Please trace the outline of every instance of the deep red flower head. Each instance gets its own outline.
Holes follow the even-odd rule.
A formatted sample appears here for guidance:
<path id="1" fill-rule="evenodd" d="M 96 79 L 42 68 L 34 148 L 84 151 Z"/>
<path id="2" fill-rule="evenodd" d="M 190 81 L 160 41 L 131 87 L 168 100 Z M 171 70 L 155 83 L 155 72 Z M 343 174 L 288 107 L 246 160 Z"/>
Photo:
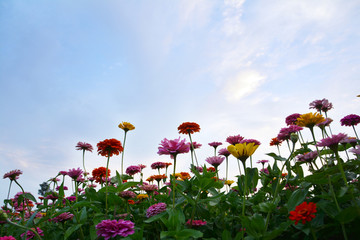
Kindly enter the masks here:
<path id="1" fill-rule="evenodd" d="M 123 148 L 120 141 L 116 139 L 105 139 L 104 141 L 100 141 L 97 145 L 98 149 L 98 154 L 107 157 L 112 157 L 115 153 L 115 155 L 119 155 L 123 150 Z"/>
<path id="2" fill-rule="evenodd" d="M 297 206 L 296 205 L 295 211 L 290 211 L 290 214 L 289 219 L 295 221 L 295 225 L 297 225 L 300 220 L 304 225 L 306 222 L 310 222 L 316 216 L 313 214 L 317 212 L 316 208 L 316 204 L 312 202 L 306 203 L 308 202 L 304 202 Z"/>
<path id="3" fill-rule="evenodd" d="M 198 124 L 194 122 L 185 122 L 181 124 L 178 128 L 179 133 L 182 134 L 193 134 L 194 132 L 198 132 L 200 131 L 200 127 L 199 124 Z"/>
<path id="4" fill-rule="evenodd" d="M 274 139 L 273 137 L 270 143 L 270 146 L 280 146 L 282 142 L 283 141 L 277 138 L 276 136 Z"/>
<path id="5" fill-rule="evenodd" d="M 96 182 L 99 183 L 103 182 L 102 178 L 106 178 L 106 168 L 104 167 L 98 167 L 100 168 L 96 168 L 92 171 L 92 175 Z M 109 168 L 108 170 L 108 177 L 110 176 L 110 172 L 111 172 Z"/>

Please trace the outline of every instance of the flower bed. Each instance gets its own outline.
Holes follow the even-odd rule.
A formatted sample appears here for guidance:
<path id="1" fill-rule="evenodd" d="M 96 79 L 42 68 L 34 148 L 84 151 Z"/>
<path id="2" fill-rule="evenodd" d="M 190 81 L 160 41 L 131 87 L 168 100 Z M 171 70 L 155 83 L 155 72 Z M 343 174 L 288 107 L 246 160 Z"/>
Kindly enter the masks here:
<path id="1" fill-rule="evenodd" d="M 118 127 L 124 130 L 124 140 L 108 139 L 97 143 L 97 153 L 107 159 L 107 165 L 94 169 L 91 175 L 86 172 L 85 163 L 85 153 L 93 151 L 92 144 L 79 142 L 75 149 L 82 151 L 83 169 L 77 168 L 61 171 L 47 183 L 41 185 L 39 200 L 24 190 L 18 180 L 23 171 L 14 170 L 5 174 L 4 179 L 10 179 L 9 191 L 15 183 L 21 190 L 13 198 L 7 197 L 0 213 L 1 239 L 187 239 L 357 239 L 360 233 L 358 227 L 360 220 L 359 167 L 360 143 L 355 127 L 360 121 L 360 116 L 353 114 L 344 117 L 340 122 L 342 126 L 353 128 L 356 137 L 350 137 L 342 133 L 332 134 L 330 125 L 332 121 L 326 114 L 333 106 L 327 99 L 310 102 L 310 108 L 317 109 L 316 113 L 292 114 L 285 119 L 287 127 L 281 129 L 277 137 L 269 140 L 277 153 L 267 153 L 274 161 L 258 160 L 262 168 L 254 168 L 252 156 L 261 144 L 256 139 L 246 139 L 240 135 L 228 136 L 226 148 L 216 149 L 223 144 L 219 142 L 208 143 L 214 148 L 213 155 L 205 160 L 211 167 L 199 164 L 195 151 L 202 145 L 192 141 L 192 135 L 200 131 L 200 127 L 197 123 L 187 122 L 180 125 L 177 130 L 189 139 L 162 140 L 158 150 L 158 155 L 169 155 L 169 162 L 154 162 L 150 167 L 158 173 L 144 178 L 143 170 L 146 166 L 141 164 L 129 166 L 124 172 L 124 152 L 127 133 L 135 129 L 131 123 L 123 122 Z M 189 172 L 176 172 L 176 161 L 178 154 L 190 154 Z M 112 156 L 121 154 L 121 171 L 111 172 L 108 166 Z M 232 158 L 230 166 L 238 168 L 239 174 L 236 181 L 228 179 L 229 158 Z M 70 196 L 65 195 L 65 178 L 70 178 L 75 190 Z M 305 142 L 302 137 L 303 131 L 311 131 L 312 142 Z M 280 154 L 280 144 L 287 146 L 290 154 L 286 156 Z M 219 176 L 219 166 L 226 168 L 226 176 Z M 134 181 L 134 176 L 139 176 L 140 181 Z M 315 136 L 321 132 L 321 138 Z"/>

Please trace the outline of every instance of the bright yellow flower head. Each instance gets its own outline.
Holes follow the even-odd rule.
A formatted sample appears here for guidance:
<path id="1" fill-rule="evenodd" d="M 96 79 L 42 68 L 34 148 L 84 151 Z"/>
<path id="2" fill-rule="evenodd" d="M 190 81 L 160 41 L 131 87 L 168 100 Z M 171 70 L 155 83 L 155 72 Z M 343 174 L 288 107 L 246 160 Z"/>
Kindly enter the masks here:
<path id="1" fill-rule="evenodd" d="M 135 128 L 131 123 L 127 122 L 123 122 L 119 124 L 118 127 L 122 129 L 126 132 L 130 130 L 134 130 Z"/>
<path id="2" fill-rule="evenodd" d="M 226 179 L 225 184 L 229 186 L 235 182 L 232 180 L 227 180 Z"/>
<path id="3" fill-rule="evenodd" d="M 320 123 L 324 121 L 325 119 L 322 115 L 318 113 L 314 113 L 310 112 L 311 113 L 302 114 L 298 119 L 297 117 L 296 125 L 301 126 L 299 127 L 304 127 L 313 128 L 315 125 Z"/>
<path id="4" fill-rule="evenodd" d="M 138 194 L 137 197 L 137 199 L 142 199 L 140 200 L 145 199 L 149 197 L 148 194 Z"/>
<path id="5" fill-rule="evenodd" d="M 253 154 L 258 147 L 260 145 L 255 145 L 255 143 L 249 143 L 243 142 L 245 143 L 240 143 L 233 145 L 228 146 L 227 149 L 233 156 L 241 160 L 241 161 L 245 161 L 249 156 L 253 155 Z"/>

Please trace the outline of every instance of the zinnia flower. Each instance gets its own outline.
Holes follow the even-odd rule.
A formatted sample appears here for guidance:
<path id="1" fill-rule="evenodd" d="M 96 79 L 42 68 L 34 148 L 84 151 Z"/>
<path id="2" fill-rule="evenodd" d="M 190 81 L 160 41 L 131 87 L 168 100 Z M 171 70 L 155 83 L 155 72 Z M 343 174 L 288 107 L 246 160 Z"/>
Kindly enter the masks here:
<path id="1" fill-rule="evenodd" d="M 4 174 L 3 179 L 8 178 L 12 181 L 18 179 L 19 177 L 23 172 L 20 170 L 16 169 L 14 170 L 13 170 L 9 172 Z"/>
<path id="2" fill-rule="evenodd" d="M 206 159 L 206 163 L 207 162 L 216 168 L 223 162 L 225 158 L 221 156 L 212 156 L 214 157 L 209 157 Z"/>
<path id="3" fill-rule="evenodd" d="M 207 144 L 210 146 L 211 146 L 215 148 L 223 144 L 220 142 L 212 142 Z"/>
<path id="4" fill-rule="evenodd" d="M 249 144 L 250 143 L 254 143 L 256 145 L 261 145 L 261 144 L 258 140 L 252 139 L 245 139 L 240 142 L 241 143 L 245 143 Z"/>
<path id="5" fill-rule="evenodd" d="M 147 218 L 149 218 L 156 215 L 160 214 L 162 212 L 166 211 L 166 209 L 167 205 L 164 203 L 160 202 L 160 203 L 155 204 L 151 206 L 147 209 L 146 214 Z"/>
<path id="6" fill-rule="evenodd" d="M 168 177 L 164 174 L 160 175 L 162 174 L 158 175 L 153 175 L 151 176 L 153 180 L 155 180 L 159 182 L 160 181 L 163 179 L 166 179 Z"/>
<path id="7" fill-rule="evenodd" d="M 325 99 L 319 100 L 315 100 L 308 105 L 310 105 L 310 109 L 313 109 L 311 108 L 318 110 L 316 111 L 322 112 L 320 111 L 326 112 L 331 109 L 333 108 L 332 102 L 331 104 L 327 99 L 323 98 Z"/>
<path id="8" fill-rule="evenodd" d="M 202 226 L 207 224 L 207 223 L 206 221 L 198 220 L 192 220 L 192 224 L 191 221 L 191 219 L 189 219 L 186 223 L 186 225 L 196 227 Z"/>
<path id="9" fill-rule="evenodd" d="M 272 138 L 270 142 L 270 146 L 280 146 L 282 142 L 282 140 L 280 140 L 276 137 L 274 138 Z"/>
<path id="10" fill-rule="evenodd" d="M 241 142 L 241 141 L 245 138 L 240 135 L 236 135 L 234 136 L 229 136 L 226 138 L 226 142 L 227 142 L 232 145 L 234 145 Z"/>
<path id="11" fill-rule="evenodd" d="M 180 136 L 178 139 L 170 140 L 169 140 L 165 138 L 161 141 L 160 145 L 158 148 L 158 154 L 161 155 L 170 155 L 174 157 L 175 156 L 180 153 L 186 153 L 190 151 L 190 143 L 187 143 L 185 139 L 181 140 L 180 141 Z"/>
<path id="12" fill-rule="evenodd" d="M 75 180 L 82 175 L 83 172 L 84 171 L 79 168 L 75 169 L 74 167 L 73 169 L 69 169 L 67 173 L 68 176 Z"/>
<path id="13" fill-rule="evenodd" d="M 298 118 L 302 115 L 298 113 L 293 113 L 295 114 L 292 114 L 286 117 L 285 122 L 288 125 L 286 126 L 294 125 L 296 124 L 297 118 Z"/>
<path id="14" fill-rule="evenodd" d="M 335 134 L 330 137 L 322 139 L 321 141 L 316 144 L 317 146 L 324 147 L 329 147 L 331 150 L 336 151 L 337 151 L 338 145 L 341 141 L 348 137 L 347 135 L 343 133 L 340 133 L 336 135 Z"/>
<path id="15" fill-rule="evenodd" d="M 78 142 L 76 146 L 76 150 L 79 150 L 88 151 L 92 152 L 93 148 L 91 144 L 83 142 Z"/>
<path id="16" fill-rule="evenodd" d="M 131 123 L 127 122 L 123 122 L 119 124 L 118 127 L 122 129 L 126 132 L 132 130 L 136 129 L 135 128 Z"/>
<path id="17" fill-rule="evenodd" d="M 136 198 L 136 194 L 134 192 L 130 191 L 123 191 L 118 194 L 123 198 L 127 199 L 132 198 Z"/>
<path id="18" fill-rule="evenodd" d="M 325 127 L 330 125 L 330 124 L 333 120 L 330 118 L 324 118 L 326 119 L 322 122 L 315 125 L 322 129 L 326 128 Z"/>
<path id="19" fill-rule="evenodd" d="M 318 124 L 324 121 L 325 119 L 322 115 L 318 113 L 314 113 L 310 112 L 311 113 L 303 114 L 297 119 L 296 124 L 297 125 L 301 127 L 305 127 L 312 128 L 317 124 Z"/>
<path id="20" fill-rule="evenodd" d="M 218 155 L 221 155 L 226 157 L 230 155 L 231 154 L 226 148 L 222 148 L 224 149 L 220 149 L 218 152 Z"/>
<path id="21" fill-rule="evenodd" d="M 60 222 L 64 222 L 64 221 L 72 219 L 75 216 L 69 212 L 65 212 L 63 213 L 62 213 L 59 215 L 51 219 L 51 221 L 56 223 Z"/>
<path id="22" fill-rule="evenodd" d="M 260 145 L 255 145 L 255 143 L 240 143 L 235 145 L 229 145 L 227 149 L 232 155 L 238 159 L 239 159 L 244 162 L 249 156 L 253 155 L 253 154 L 258 147 Z"/>
<path id="23" fill-rule="evenodd" d="M 359 146 L 355 146 L 357 147 L 350 150 L 349 151 L 356 155 L 360 155 L 360 146 L 358 145 Z"/>
<path id="24" fill-rule="evenodd" d="M 185 122 L 181 124 L 178 128 L 179 133 L 182 134 L 193 134 L 194 132 L 198 132 L 200 131 L 200 127 L 199 124 L 198 124 L 194 122 Z"/>
<path id="25" fill-rule="evenodd" d="M 150 185 L 143 185 L 139 188 L 147 192 L 148 193 L 150 193 L 158 189 L 158 186 L 156 185 L 152 185 L 148 184 Z"/>
<path id="26" fill-rule="evenodd" d="M 25 235 L 26 236 L 26 240 L 32 239 L 37 237 L 36 236 L 34 232 L 29 230 L 27 232 L 20 235 L 22 239 Z M 37 226 L 36 231 L 40 236 L 44 236 L 43 231 L 39 228 Z M 35 228 L 31 228 L 34 230 L 35 230 Z"/>
<path id="27" fill-rule="evenodd" d="M 141 199 L 139 200 L 145 199 L 149 197 L 148 194 L 138 194 L 137 197 L 137 199 Z"/>
<path id="28" fill-rule="evenodd" d="M 277 137 L 277 139 L 281 141 L 288 140 L 290 139 L 291 133 L 295 133 L 301 130 L 303 130 L 303 128 L 297 125 L 290 125 L 290 126 L 286 128 L 282 128 L 279 133 Z"/>
<path id="29" fill-rule="evenodd" d="M 106 168 L 104 167 L 98 167 L 100 168 L 96 168 L 92 171 L 92 175 L 97 183 L 101 183 L 103 178 L 106 178 Z M 109 168 L 108 170 L 108 175 L 109 177 L 111 172 Z"/>
<path id="30" fill-rule="evenodd" d="M 154 169 L 159 169 L 157 170 L 162 169 L 166 167 L 166 163 L 162 162 L 155 162 L 151 164 L 151 168 Z"/>
<path id="31" fill-rule="evenodd" d="M 236 181 L 230 180 L 226 180 L 225 183 L 226 185 L 231 186 L 231 184 L 232 184 Z"/>
<path id="32" fill-rule="evenodd" d="M 355 126 L 360 123 L 360 116 L 355 114 L 351 114 L 346 116 L 340 120 L 341 124 L 341 126 Z"/>
<path id="33" fill-rule="evenodd" d="M 0 237 L 0 240 L 15 240 L 17 239 L 12 236 L 2 236 L 4 237 Z"/>
<path id="34" fill-rule="evenodd" d="M 187 180 L 191 178 L 190 174 L 186 172 L 180 172 L 180 178 L 183 180 Z"/>
<path id="35" fill-rule="evenodd" d="M 297 161 L 301 162 L 305 162 L 309 163 L 315 160 L 318 156 L 318 155 L 317 151 L 313 151 L 306 153 L 297 155 L 297 157 L 296 155 Z"/>
<path id="36" fill-rule="evenodd" d="M 290 211 L 290 214 L 289 218 L 290 220 L 295 221 L 295 225 L 297 225 L 300 220 L 304 225 L 306 222 L 310 222 L 316 216 L 313 214 L 317 212 L 316 208 L 316 204 L 312 202 L 306 203 L 308 202 L 304 202 L 297 206 L 296 205 L 295 211 Z"/>
<path id="37" fill-rule="evenodd" d="M 107 157 L 112 157 L 115 153 L 115 155 L 119 155 L 123 150 L 123 148 L 120 141 L 116 139 L 105 139 L 105 140 L 100 142 L 97 144 L 98 150 L 98 154 Z"/>
<path id="38" fill-rule="evenodd" d="M 126 237 L 130 235 L 134 234 L 135 230 L 134 229 L 134 223 L 129 220 L 126 220 L 120 219 L 118 220 L 104 220 L 100 222 L 100 223 L 96 225 L 97 233 L 98 237 L 104 237 L 105 240 L 107 240 L 111 238 L 115 238 L 117 236 Z"/>
<path id="39" fill-rule="evenodd" d="M 203 145 L 201 144 L 196 142 L 192 142 L 193 148 L 193 149 L 197 149 L 201 147 Z"/>
<path id="40" fill-rule="evenodd" d="M 134 166 L 129 166 L 126 170 L 126 174 L 130 175 L 131 176 L 135 175 L 136 174 L 141 172 L 141 167 L 136 165 L 132 165 Z"/>

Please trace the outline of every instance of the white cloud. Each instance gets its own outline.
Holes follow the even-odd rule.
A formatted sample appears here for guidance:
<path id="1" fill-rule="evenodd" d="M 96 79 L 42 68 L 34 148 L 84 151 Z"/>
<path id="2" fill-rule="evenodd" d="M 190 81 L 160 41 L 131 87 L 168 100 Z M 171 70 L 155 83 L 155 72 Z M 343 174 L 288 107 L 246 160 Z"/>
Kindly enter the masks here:
<path id="1" fill-rule="evenodd" d="M 252 70 L 247 70 L 242 72 L 241 72 L 235 77 L 234 78 L 227 81 L 223 89 L 223 93 L 224 93 L 227 100 L 231 102 L 236 101 L 249 94 L 255 91 L 262 83 L 262 82 L 267 78 L 256 71 Z"/>

